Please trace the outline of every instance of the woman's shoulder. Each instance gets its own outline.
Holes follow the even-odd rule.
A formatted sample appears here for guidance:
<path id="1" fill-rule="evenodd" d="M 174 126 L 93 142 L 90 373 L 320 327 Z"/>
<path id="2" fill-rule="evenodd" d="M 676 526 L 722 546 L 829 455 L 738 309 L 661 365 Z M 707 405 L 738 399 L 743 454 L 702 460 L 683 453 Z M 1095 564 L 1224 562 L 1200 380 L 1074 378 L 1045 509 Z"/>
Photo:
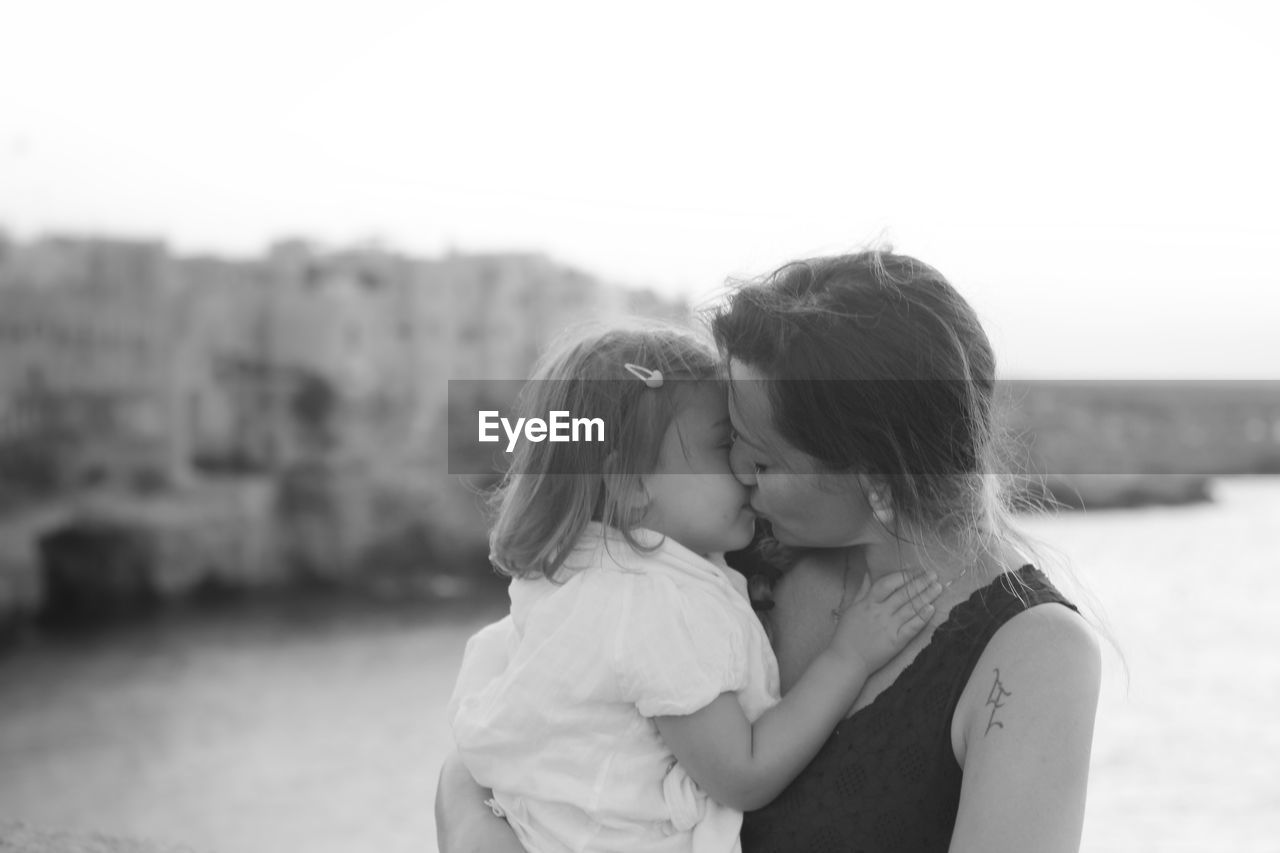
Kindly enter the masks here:
<path id="1" fill-rule="evenodd" d="M 1037 665 L 1050 666 L 1076 661 L 1087 661 L 1100 656 L 1100 647 L 1096 633 L 1070 600 L 1062 594 L 1048 577 L 1031 564 L 999 574 L 988 586 L 977 591 L 965 606 L 970 609 L 956 615 L 959 623 L 987 621 L 989 633 L 978 668 L 989 658 L 1028 659 Z"/>
<path id="2" fill-rule="evenodd" d="M 1041 665 L 1074 661 L 1087 661 L 1100 658 L 1100 645 L 1096 632 L 1080 614 L 1065 604 L 1065 600 L 1060 603 L 1047 602 L 1028 607 L 1010 618 L 996 631 L 987 647 L 986 654 L 1032 660 Z"/>
<path id="3" fill-rule="evenodd" d="M 964 688 L 957 711 L 957 722 L 967 721 L 967 727 L 989 728 L 1001 720 L 996 710 L 1015 701 L 1026 711 L 1043 715 L 1060 714 L 1072 709 L 1091 711 L 1096 704 L 1101 682 L 1101 645 L 1097 634 L 1084 618 L 1059 596 L 1028 605 L 1005 620 L 995 631 L 981 652 Z"/>
<path id="4" fill-rule="evenodd" d="M 1054 762 L 1065 761 L 1077 752 L 1078 733 L 1091 730 L 1101 689 L 1101 649 L 1097 634 L 1075 610 L 1059 604 L 1045 603 L 1025 608 L 1001 624 L 982 651 L 963 688 L 952 719 L 952 743 L 958 763 L 968 771 L 975 749 L 988 757 L 981 765 L 1008 767 L 1042 754 L 1051 756 Z"/>

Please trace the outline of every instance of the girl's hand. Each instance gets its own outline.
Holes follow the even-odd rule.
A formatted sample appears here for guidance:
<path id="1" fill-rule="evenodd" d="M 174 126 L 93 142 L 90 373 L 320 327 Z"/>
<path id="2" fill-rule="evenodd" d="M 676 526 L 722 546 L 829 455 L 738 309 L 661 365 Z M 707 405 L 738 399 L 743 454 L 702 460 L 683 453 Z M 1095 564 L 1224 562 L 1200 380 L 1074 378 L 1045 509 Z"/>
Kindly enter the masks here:
<path id="1" fill-rule="evenodd" d="M 442 853 L 525 853 L 511 826 L 503 818 L 497 817 L 484 802 L 493 794 L 475 782 L 455 751 L 447 757 L 439 776 L 435 804 L 438 850 Z"/>
<path id="2" fill-rule="evenodd" d="M 866 665 L 866 676 L 877 670 L 890 660 L 914 637 L 922 630 L 934 613 L 934 602 L 943 590 L 934 576 L 899 572 L 880 579 L 873 584 L 865 577 L 851 605 L 840 615 L 831 647 L 839 653 L 858 658 Z"/>
<path id="3" fill-rule="evenodd" d="M 774 799 L 811 760 L 855 702 L 867 678 L 918 633 L 933 614 L 933 603 L 942 589 L 929 577 L 898 574 L 874 584 L 864 583 L 849 609 L 841 616 L 832 645 L 817 657 L 789 692 L 754 722 L 748 721 L 734 693 L 724 692 L 704 708 L 682 716 L 656 716 L 655 721 L 663 740 L 694 781 L 719 802 L 744 811 L 758 809 Z"/>

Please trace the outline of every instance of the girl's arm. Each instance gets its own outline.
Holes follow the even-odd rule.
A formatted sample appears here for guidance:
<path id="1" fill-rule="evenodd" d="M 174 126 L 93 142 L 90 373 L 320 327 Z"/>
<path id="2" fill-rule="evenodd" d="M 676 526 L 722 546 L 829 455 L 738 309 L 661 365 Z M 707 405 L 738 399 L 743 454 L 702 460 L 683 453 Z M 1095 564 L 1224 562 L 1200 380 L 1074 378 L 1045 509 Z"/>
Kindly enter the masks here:
<path id="1" fill-rule="evenodd" d="M 473 779 L 456 753 L 452 753 L 445 761 L 439 777 L 435 803 L 435 815 L 439 853 L 524 853 L 522 846 L 505 819 L 496 816 L 484 801 L 490 798 L 491 792 L 479 786 Z"/>
<path id="2" fill-rule="evenodd" d="M 953 723 L 953 736 L 963 773 L 959 810 L 950 848 L 951 853 L 1010 853 L 1032 849 L 1046 853 L 1077 853 L 1082 831 L 1093 730 L 1100 685 L 1101 660 L 1097 640 L 1084 621 L 1065 607 L 1043 604 L 1018 615 L 998 631 L 980 659 L 961 698 Z"/>
<path id="3" fill-rule="evenodd" d="M 719 803 L 745 811 L 759 808 L 774 799 L 811 760 L 856 699 L 867 678 L 921 630 L 933 613 L 932 603 L 941 590 L 936 582 L 922 584 L 899 572 L 870 585 L 865 583 L 850 609 L 841 616 L 832 644 L 813 661 L 799 681 L 780 701 L 752 724 L 746 717 L 734 693 L 723 693 L 703 708 L 689 715 L 654 718 L 664 742 L 695 781 Z"/>

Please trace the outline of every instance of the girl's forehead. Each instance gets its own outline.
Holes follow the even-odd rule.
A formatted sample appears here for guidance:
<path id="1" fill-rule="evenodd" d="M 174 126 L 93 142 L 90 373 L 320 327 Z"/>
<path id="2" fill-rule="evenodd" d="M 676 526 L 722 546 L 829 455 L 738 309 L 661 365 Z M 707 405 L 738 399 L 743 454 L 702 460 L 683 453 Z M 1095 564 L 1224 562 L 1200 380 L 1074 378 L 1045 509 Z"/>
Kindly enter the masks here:
<path id="1" fill-rule="evenodd" d="M 676 413 L 694 412 L 719 418 L 724 416 L 728 406 L 726 383 L 703 380 L 689 383 L 687 387 L 681 389 L 681 400 Z"/>

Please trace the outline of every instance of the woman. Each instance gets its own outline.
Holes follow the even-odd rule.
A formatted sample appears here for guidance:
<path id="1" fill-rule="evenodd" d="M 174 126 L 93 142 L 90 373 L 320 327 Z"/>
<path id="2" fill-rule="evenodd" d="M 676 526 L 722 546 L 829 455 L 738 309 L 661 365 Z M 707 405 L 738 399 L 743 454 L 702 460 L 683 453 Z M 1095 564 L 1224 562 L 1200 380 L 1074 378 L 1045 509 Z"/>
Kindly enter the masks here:
<path id="1" fill-rule="evenodd" d="M 730 376 L 730 416 L 737 434 L 730 463 L 792 565 L 776 582 L 766 618 L 775 646 L 784 692 L 828 641 L 842 609 L 863 580 L 902 570 L 932 570 L 945 586 L 929 626 L 868 681 L 849 715 L 804 772 L 772 804 L 747 815 L 742 834 L 743 851 L 1078 851 L 1100 674 L 1099 644 L 1083 620 L 1023 555 L 1006 517 L 995 466 L 993 411 L 995 359 L 973 311 L 937 271 L 907 256 L 867 252 L 788 265 L 763 281 L 739 288 L 711 321 Z M 520 849 L 504 825 L 481 804 L 484 796 L 454 759 L 442 771 L 436 809 L 443 851 Z"/>

